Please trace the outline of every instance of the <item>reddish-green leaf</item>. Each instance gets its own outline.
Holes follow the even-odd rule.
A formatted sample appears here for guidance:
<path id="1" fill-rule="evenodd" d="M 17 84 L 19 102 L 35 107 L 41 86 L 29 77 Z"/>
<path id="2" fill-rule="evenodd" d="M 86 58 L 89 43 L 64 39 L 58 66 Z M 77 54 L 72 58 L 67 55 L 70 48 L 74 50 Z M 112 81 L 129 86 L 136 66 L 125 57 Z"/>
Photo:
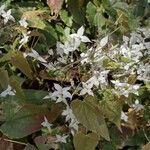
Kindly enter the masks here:
<path id="1" fill-rule="evenodd" d="M 35 105 L 31 104 L 27 104 L 22 107 L 18 108 L 14 114 L 10 117 L 9 118 L 0 128 L 0 129 L 2 133 L 10 138 L 22 138 L 41 129 L 41 124 L 44 120 L 44 116 L 46 116 L 48 119 L 50 123 L 54 121 L 58 116 L 61 112 L 60 106 L 58 105 L 54 106 L 52 110 L 50 112 L 47 107 L 43 106 Z"/>

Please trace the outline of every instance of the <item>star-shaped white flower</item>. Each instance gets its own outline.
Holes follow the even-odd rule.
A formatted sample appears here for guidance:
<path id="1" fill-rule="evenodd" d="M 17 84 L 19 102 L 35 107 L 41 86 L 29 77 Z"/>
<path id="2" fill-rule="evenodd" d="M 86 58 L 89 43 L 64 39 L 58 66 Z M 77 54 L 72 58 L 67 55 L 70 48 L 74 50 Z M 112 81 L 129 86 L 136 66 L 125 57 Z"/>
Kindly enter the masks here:
<path id="1" fill-rule="evenodd" d="M 100 46 L 102 49 L 105 45 L 106 47 L 106 45 L 108 42 L 108 36 L 107 36 L 103 38 L 102 38 L 100 42 Z"/>
<path id="2" fill-rule="evenodd" d="M 69 135 L 61 135 L 63 136 L 59 135 L 56 134 L 56 141 L 54 142 L 64 143 L 68 142 L 66 140 L 68 136 Z"/>
<path id="3" fill-rule="evenodd" d="M 91 42 L 89 38 L 83 35 L 84 33 L 84 27 L 82 26 L 78 29 L 77 33 L 74 33 L 69 36 L 76 41 L 75 42 L 76 47 L 80 47 L 79 46 L 81 42 L 87 43 L 85 42 Z"/>
<path id="4" fill-rule="evenodd" d="M 14 22 L 15 22 L 15 20 L 13 16 L 11 14 L 11 10 L 10 8 L 7 12 L 3 12 L 2 16 L 4 19 L 4 24 L 5 24 L 10 20 Z"/>
<path id="5" fill-rule="evenodd" d="M 69 122 L 69 127 L 71 130 L 72 135 L 74 135 L 75 131 L 78 131 L 78 127 L 79 123 L 76 118 L 75 115 L 74 115 L 72 110 L 69 106 L 68 104 L 65 110 L 63 110 L 62 115 L 66 117 L 66 122 Z"/>
<path id="6" fill-rule="evenodd" d="M 74 119 L 75 117 L 73 113 L 71 108 L 70 108 L 68 105 L 64 111 L 63 109 L 62 115 L 65 116 L 66 116 L 66 122 L 70 120 L 70 119 Z"/>
<path id="7" fill-rule="evenodd" d="M 109 71 L 110 70 L 105 70 L 101 72 L 100 73 L 98 77 L 98 79 L 101 85 L 102 84 L 107 85 L 107 79 Z"/>
<path id="8" fill-rule="evenodd" d="M 43 63 L 47 63 L 47 61 L 39 55 L 39 53 L 33 49 L 32 48 L 31 53 L 27 53 L 26 56 L 29 56 L 34 58 L 39 61 Z"/>
<path id="9" fill-rule="evenodd" d="M 44 117 L 44 122 L 41 123 L 42 126 L 47 128 L 50 133 L 51 133 L 51 132 L 52 128 L 51 130 L 52 124 L 50 124 L 45 116 Z"/>
<path id="10" fill-rule="evenodd" d="M 134 104 L 131 106 L 137 111 L 138 111 L 145 108 L 144 107 L 144 106 L 138 102 L 140 101 L 138 100 L 136 100 Z"/>
<path id="11" fill-rule="evenodd" d="M 72 119 L 70 123 L 69 122 L 69 127 L 71 130 L 72 135 L 76 134 L 75 133 L 75 131 L 78 131 L 79 125 L 79 121 L 78 123 L 77 119 Z"/>
<path id="12" fill-rule="evenodd" d="M 90 84 L 91 84 L 93 88 L 94 84 L 97 88 L 99 86 L 99 82 L 97 77 L 95 75 L 89 79 L 86 83 L 89 85 Z"/>
<path id="13" fill-rule="evenodd" d="M 57 54 L 58 54 L 62 57 L 64 53 L 68 55 L 70 51 L 71 52 L 72 52 L 76 50 L 76 47 L 74 41 L 70 39 L 70 40 L 64 42 L 66 43 L 63 44 L 59 42 L 58 41 L 56 47 L 57 45 Z"/>
<path id="14" fill-rule="evenodd" d="M 1 97 L 6 97 L 7 95 L 14 96 L 16 91 L 14 89 L 13 91 L 10 85 L 8 85 L 7 89 L 0 94 Z"/>
<path id="15" fill-rule="evenodd" d="M 52 98 L 56 99 L 56 103 L 61 102 L 65 102 L 63 103 L 67 104 L 66 99 L 67 98 L 73 99 L 72 98 L 72 96 L 68 90 L 71 88 L 69 87 L 62 88 L 64 87 L 62 87 L 58 84 L 54 84 L 54 86 L 56 90 L 56 91 L 53 92 L 51 96 L 51 98 Z"/>
<path id="16" fill-rule="evenodd" d="M 122 110 L 121 115 L 121 120 L 124 120 L 126 123 L 128 121 L 128 117 Z"/>
<path id="17" fill-rule="evenodd" d="M 94 96 L 93 91 L 91 89 L 93 86 L 93 84 L 89 84 L 82 82 L 82 86 L 83 86 L 82 90 L 80 91 L 80 95 L 85 95 L 86 93 L 92 96 Z"/>
<path id="18" fill-rule="evenodd" d="M 19 22 L 20 26 L 24 26 L 22 27 L 27 28 L 28 24 L 26 20 L 26 18 L 22 18 Z"/>
<path id="19" fill-rule="evenodd" d="M 19 43 L 20 44 L 19 49 L 25 44 L 27 43 L 29 39 L 29 34 L 32 32 L 30 31 L 26 32 L 28 33 L 22 33 L 22 38 Z"/>

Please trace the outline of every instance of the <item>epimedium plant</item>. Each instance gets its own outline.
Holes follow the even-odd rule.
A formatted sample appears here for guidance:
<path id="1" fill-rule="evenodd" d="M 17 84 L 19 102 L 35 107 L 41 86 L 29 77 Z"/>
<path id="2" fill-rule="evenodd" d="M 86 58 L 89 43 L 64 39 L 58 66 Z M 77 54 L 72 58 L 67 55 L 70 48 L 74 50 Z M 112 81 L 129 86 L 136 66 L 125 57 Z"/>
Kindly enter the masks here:
<path id="1" fill-rule="evenodd" d="M 97 149 L 109 150 L 124 149 L 146 149 L 149 145 L 149 115 L 150 109 L 149 105 L 150 83 L 150 62 L 149 58 L 150 50 L 150 41 L 149 18 L 145 17 L 148 13 L 149 6 L 146 0 L 141 3 L 140 1 L 90 0 L 80 0 L 76 1 L 70 0 L 65 1 L 61 0 L 34 1 L 30 0 L 26 1 L 7 0 L 2 2 L 0 6 L 0 70 L 0 94 L 1 118 L 0 116 L 1 145 L 16 143 L 23 145 L 22 149 L 37 149 L 41 150 L 58 149 L 94 150 Z M 137 12 L 137 7 L 142 9 Z"/>

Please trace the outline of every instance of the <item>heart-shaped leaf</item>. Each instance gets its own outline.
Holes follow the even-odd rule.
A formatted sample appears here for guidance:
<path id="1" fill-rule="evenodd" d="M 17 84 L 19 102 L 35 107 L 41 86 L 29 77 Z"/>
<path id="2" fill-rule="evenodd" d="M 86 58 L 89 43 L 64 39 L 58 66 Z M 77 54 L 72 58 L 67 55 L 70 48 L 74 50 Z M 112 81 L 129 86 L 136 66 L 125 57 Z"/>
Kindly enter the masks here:
<path id="1" fill-rule="evenodd" d="M 95 148 L 98 143 L 99 139 L 97 135 L 98 134 L 92 133 L 90 133 L 86 135 L 80 132 L 75 135 L 73 140 L 74 144 L 76 150 L 95 150 Z"/>
<path id="2" fill-rule="evenodd" d="M 73 112 L 75 115 L 78 121 L 85 126 L 88 130 L 92 131 L 97 134 L 98 134 L 99 138 L 101 136 L 107 140 L 110 140 L 107 125 L 106 127 L 106 123 L 103 116 L 102 116 L 100 111 L 93 105 L 94 104 L 88 101 L 82 101 L 76 100 L 72 102 L 71 106 L 73 110 Z"/>

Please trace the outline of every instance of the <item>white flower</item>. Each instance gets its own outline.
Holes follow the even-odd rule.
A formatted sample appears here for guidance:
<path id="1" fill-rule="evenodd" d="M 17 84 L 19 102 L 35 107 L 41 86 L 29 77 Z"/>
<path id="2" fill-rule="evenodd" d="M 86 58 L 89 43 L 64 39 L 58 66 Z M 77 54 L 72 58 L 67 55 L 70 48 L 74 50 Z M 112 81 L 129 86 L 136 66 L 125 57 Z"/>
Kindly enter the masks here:
<path id="1" fill-rule="evenodd" d="M 129 37 L 125 36 L 123 36 L 123 41 L 127 44 L 129 41 Z"/>
<path id="2" fill-rule="evenodd" d="M 138 102 L 140 101 L 138 100 L 136 100 L 134 104 L 131 106 L 137 111 L 138 111 L 145 108 L 144 107 L 144 106 Z"/>
<path id="3" fill-rule="evenodd" d="M 15 20 L 13 16 L 11 14 L 11 10 L 10 8 L 7 12 L 3 12 L 2 16 L 4 19 L 4 24 L 5 24 L 10 20 L 14 21 L 15 23 Z"/>
<path id="4" fill-rule="evenodd" d="M 80 91 L 80 95 L 85 95 L 86 93 L 92 96 L 94 96 L 93 91 L 91 89 L 93 86 L 93 84 L 89 84 L 82 82 L 82 86 L 83 86 L 82 90 Z"/>
<path id="5" fill-rule="evenodd" d="M 126 123 L 128 121 L 128 117 L 122 110 L 121 115 L 121 120 L 124 120 Z"/>
<path id="6" fill-rule="evenodd" d="M 0 9 L 0 15 L 1 17 L 3 13 L 4 15 L 6 6 L 5 4 L 1 6 Z"/>
<path id="7" fill-rule="evenodd" d="M 93 85 L 92 86 L 93 88 L 94 84 L 97 88 L 99 85 L 99 80 L 98 79 L 95 75 L 89 79 L 86 83 L 89 84 Z"/>
<path id="8" fill-rule="evenodd" d="M 13 90 L 12 89 L 10 85 L 8 85 L 8 88 L 0 94 L 1 97 L 6 97 L 8 95 L 12 96 L 16 94 L 14 93 L 17 91 Z"/>
<path id="9" fill-rule="evenodd" d="M 140 80 L 149 81 L 150 79 L 150 64 L 148 63 L 145 64 L 141 63 L 140 64 L 137 69 L 138 79 Z"/>
<path id="10" fill-rule="evenodd" d="M 32 57 L 39 61 L 43 63 L 47 63 L 47 61 L 38 54 L 38 52 L 33 49 L 32 48 L 31 53 L 27 53 L 27 57 L 28 56 Z"/>
<path id="11" fill-rule="evenodd" d="M 140 85 L 135 84 L 137 85 L 133 85 L 126 83 L 122 83 L 118 80 L 114 81 L 115 80 L 111 81 L 115 86 L 115 88 L 119 93 L 120 94 L 126 96 L 124 97 L 128 97 L 130 92 L 131 93 L 138 95 L 138 90 L 140 87 Z"/>
<path id="12" fill-rule="evenodd" d="M 32 32 L 30 31 L 26 32 L 28 33 L 22 33 L 22 38 L 19 43 L 20 44 L 19 49 L 25 44 L 27 43 L 29 39 L 29 34 Z"/>
<path id="13" fill-rule="evenodd" d="M 75 133 L 75 131 L 78 131 L 79 125 L 79 121 L 78 123 L 77 119 L 72 119 L 70 123 L 69 122 L 69 127 L 71 130 L 72 135 L 76 134 Z"/>
<path id="14" fill-rule="evenodd" d="M 71 107 L 67 106 L 65 110 L 63 110 L 62 115 L 65 116 L 66 116 L 66 122 L 70 120 L 70 119 L 74 119 L 75 117 L 72 111 L 73 110 L 69 108 Z"/>
<path id="15" fill-rule="evenodd" d="M 54 142 L 66 143 L 66 138 L 67 140 L 68 135 L 61 135 L 63 136 L 59 135 L 56 134 L 56 141 Z"/>
<path id="16" fill-rule="evenodd" d="M 109 71 L 110 70 L 106 70 L 102 71 L 99 73 L 98 80 L 100 83 L 101 84 L 107 85 L 107 79 Z"/>
<path id="17" fill-rule="evenodd" d="M 45 116 L 44 117 L 44 122 L 41 123 L 42 126 L 47 128 L 50 133 L 51 133 L 51 132 L 52 128 L 51 130 L 52 124 L 50 124 Z"/>
<path id="18" fill-rule="evenodd" d="M 58 57 L 57 60 L 58 62 L 66 64 L 67 63 L 65 59 L 63 58 L 65 57 Z"/>
<path id="19" fill-rule="evenodd" d="M 43 99 L 50 99 L 52 94 L 50 91 L 49 94 L 44 97 Z"/>
<path id="20" fill-rule="evenodd" d="M 26 20 L 26 18 L 22 18 L 19 22 L 20 26 L 24 26 L 22 27 L 27 28 L 28 24 Z"/>
<path id="21" fill-rule="evenodd" d="M 128 83 L 128 90 L 130 93 L 134 93 L 134 94 L 138 95 L 138 90 L 140 87 L 140 85 L 135 84 L 137 85 L 129 85 Z"/>
<path id="22" fill-rule="evenodd" d="M 49 55 L 54 55 L 54 53 L 52 49 L 49 49 L 48 52 Z"/>
<path id="23" fill-rule="evenodd" d="M 67 54 L 68 56 L 69 52 L 72 52 L 76 50 L 77 48 L 73 40 L 70 39 L 69 41 L 65 41 L 65 43 L 63 44 L 59 42 L 57 42 L 57 46 L 56 44 L 57 48 L 56 51 L 57 49 L 57 54 L 58 54 L 62 57 L 63 57 L 63 53 Z"/>
<path id="24" fill-rule="evenodd" d="M 70 121 L 69 122 L 69 128 L 71 129 L 71 133 L 74 135 L 75 130 L 78 131 L 78 125 L 79 123 L 73 113 L 71 108 L 67 105 L 66 109 L 64 111 L 63 109 L 62 115 L 65 116 L 66 116 L 66 122 Z"/>
<path id="25" fill-rule="evenodd" d="M 80 55 L 82 59 L 81 62 L 82 64 L 87 63 L 89 63 L 88 54 L 86 53 L 81 53 Z"/>
<path id="26" fill-rule="evenodd" d="M 106 46 L 106 45 L 108 42 L 108 36 L 104 37 L 103 39 L 101 39 L 100 43 L 100 47 L 102 47 Z"/>
<path id="27" fill-rule="evenodd" d="M 77 33 L 71 34 L 70 37 L 75 40 L 75 43 L 76 47 L 80 47 L 79 46 L 81 42 L 87 43 L 85 42 L 91 42 L 88 37 L 84 36 L 83 35 L 84 31 L 84 27 L 82 26 L 78 29 Z"/>
<path id="28" fill-rule="evenodd" d="M 118 80 L 111 80 L 112 83 L 117 87 L 122 87 L 126 86 L 126 83 L 122 83 Z"/>
<path id="29" fill-rule="evenodd" d="M 59 84 L 54 84 L 54 86 L 56 90 L 56 91 L 53 92 L 51 96 L 52 99 L 53 97 L 54 101 L 56 98 L 56 103 L 61 102 L 65 102 L 63 103 L 67 104 L 66 99 L 67 98 L 73 99 L 72 98 L 72 96 L 68 90 L 71 88 L 69 87 L 62 88 Z"/>

